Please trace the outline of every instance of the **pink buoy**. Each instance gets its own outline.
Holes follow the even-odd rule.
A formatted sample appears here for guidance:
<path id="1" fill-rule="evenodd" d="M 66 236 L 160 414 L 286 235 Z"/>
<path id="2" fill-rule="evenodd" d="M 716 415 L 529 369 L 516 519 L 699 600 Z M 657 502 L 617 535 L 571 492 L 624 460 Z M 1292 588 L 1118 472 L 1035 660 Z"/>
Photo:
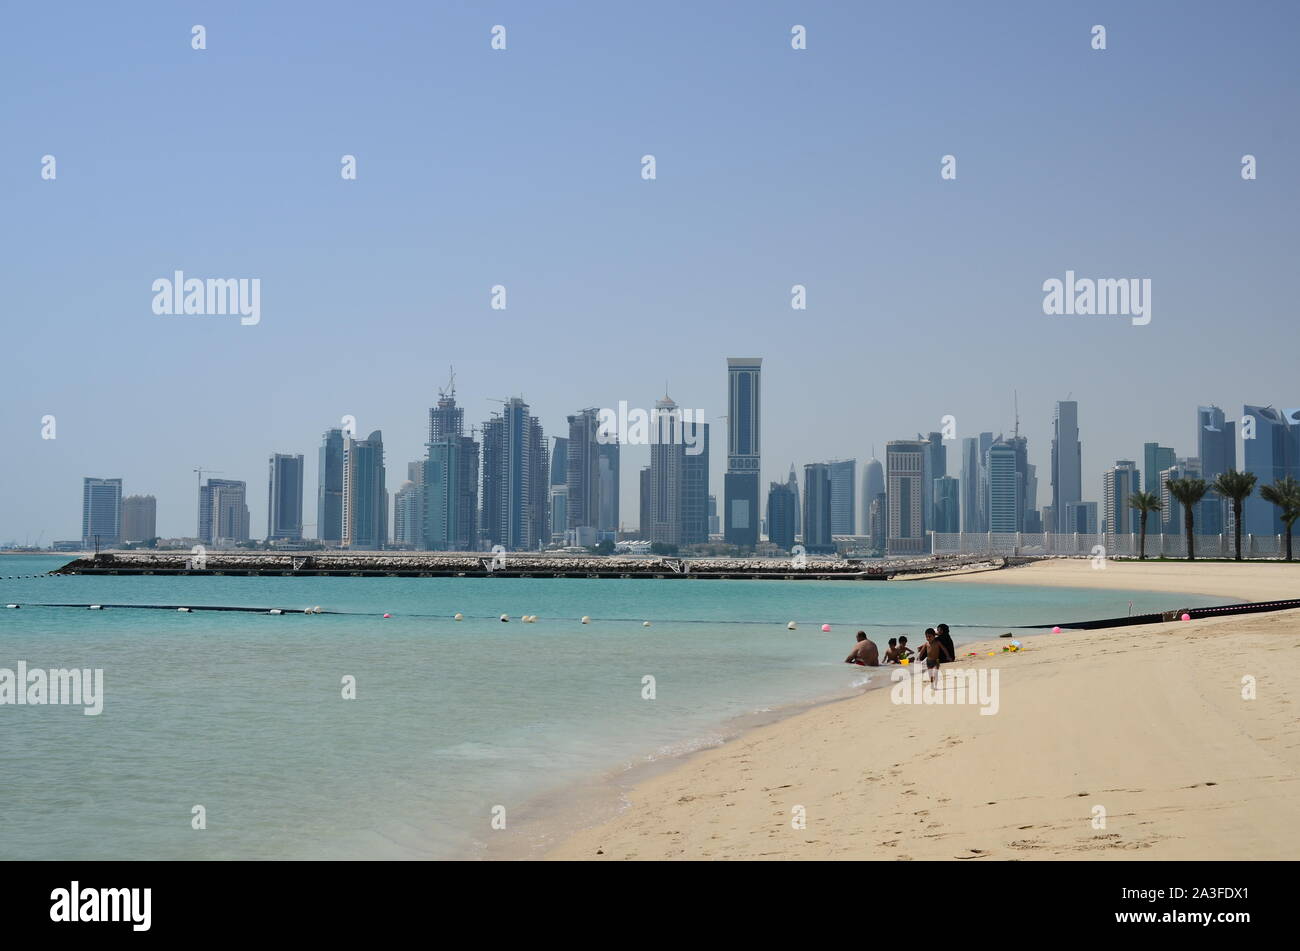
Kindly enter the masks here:
<path id="1" fill-rule="evenodd" d="M 383 613 L 383 618 L 387 619 L 391 617 L 392 616 L 388 613 Z"/>
<path id="2" fill-rule="evenodd" d="M 827 624 L 823 624 L 821 630 L 827 633 L 831 631 L 831 625 Z"/>
<path id="3" fill-rule="evenodd" d="M 1058 634 L 1062 633 L 1062 629 L 1058 626 L 1054 626 L 1051 633 Z"/>
<path id="4" fill-rule="evenodd" d="M 1184 613 L 1180 616 L 1182 621 L 1189 621 L 1192 619 L 1188 613 Z"/>

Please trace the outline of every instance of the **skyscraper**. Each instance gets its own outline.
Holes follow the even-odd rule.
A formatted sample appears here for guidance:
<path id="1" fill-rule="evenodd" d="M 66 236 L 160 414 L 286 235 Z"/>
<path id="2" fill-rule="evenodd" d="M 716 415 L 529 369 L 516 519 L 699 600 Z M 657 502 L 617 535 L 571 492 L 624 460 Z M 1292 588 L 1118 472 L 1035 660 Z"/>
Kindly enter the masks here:
<path id="1" fill-rule="evenodd" d="M 86 476 L 83 480 L 83 504 L 82 545 L 88 548 L 99 547 L 111 547 L 122 541 L 122 480 L 118 478 L 106 479 Z"/>
<path id="2" fill-rule="evenodd" d="M 1211 484 L 1219 475 L 1236 468 L 1236 446 L 1235 423 L 1226 420 L 1223 411 L 1214 405 L 1197 407 L 1198 455 L 1202 463 L 1203 478 Z M 1201 534 L 1212 535 L 1226 532 L 1231 518 L 1231 502 L 1211 492 L 1201 504 L 1202 524 L 1198 530 Z"/>
<path id="3" fill-rule="evenodd" d="M 303 522 L 302 518 L 304 465 L 302 453 L 294 455 L 277 453 L 270 456 L 268 486 L 268 540 L 301 540 L 303 535 Z"/>
<path id="4" fill-rule="evenodd" d="M 709 424 L 695 420 L 682 425 L 693 428 L 695 441 L 689 452 L 683 447 L 682 468 L 683 493 L 682 504 L 683 525 L 681 535 L 682 544 L 706 544 L 709 539 L 708 509 L 709 497 Z"/>
<path id="5" fill-rule="evenodd" d="M 1022 476 L 1017 470 L 1017 451 L 1015 445 L 999 439 L 989 447 L 986 459 L 988 490 L 987 510 L 989 531 L 995 533 L 1014 533 L 1020 531 L 1020 522 L 1022 511 L 1021 495 L 1023 484 Z"/>
<path id="6" fill-rule="evenodd" d="M 831 533 L 841 535 L 856 535 L 855 500 L 856 459 L 829 462 L 830 495 L 831 505 Z"/>
<path id="7" fill-rule="evenodd" d="M 1128 504 L 1129 497 L 1140 490 L 1140 474 L 1133 460 L 1118 460 L 1114 466 L 1103 474 L 1102 500 L 1103 504 L 1103 531 L 1108 534 L 1132 534 L 1138 532 L 1140 514 Z M 1148 528 L 1152 528 L 1149 518 Z"/>
<path id="8" fill-rule="evenodd" d="M 157 537 L 156 524 L 156 498 L 151 495 L 133 495 L 122 499 L 122 527 L 121 532 L 122 540 L 128 542 L 145 542 Z"/>
<path id="9" fill-rule="evenodd" d="M 246 485 L 245 481 L 209 478 L 206 485 L 200 487 L 198 537 L 203 544 L 236 544 L 248 541 L 250 536 L 250 518 L 246 500 Z"/>
<path id="10" fill-rule="evenodd" d="M 922 479 L 925 515 L 925 531 L 935 530 L 936 511 L 933 484 L 935 480 L 946 475 L 947 471 L 946 463 L 947 453 L 941 433 L 931 432 L 927 435 L 918 434 L 917 440 L 926 444 L 927 450 L 923 460 L 924 466 Z"/>
<path id="11" fill-rule="evenodd" d="M 1074 501 L 1066 504 L 1063 513 L 1065 524 L 1065 533 L 1096 534 L 1098 526 L 1097 509 L 1097 502 Z"/>
<path id="12" fill-rule="evenodd" d="M 456 404 L 454 384 L 449 384 L 448 389 L 440 390 L 438 403 L 430 409 L 429 438 L 426 444 L 426 460 L 411 479 L 421 486 L 422 516 L 420 520 L 421 547 L 436 551 L 471 551 L 479 548 L 479 493 L 480 459 L 479 446 L 472 435 L 464 435 L 463 409 Z"/>
<path id="13" fill-rule="evenodd" d="M 935 519 L 934 532 L 955 534 L 960 531 L 960 499 L 959 480 L 951 476 L 944 475 L 932 480 L 933 508 Z"/>
<path id="14" fill-rule="evenodd" d="M 1280 508 L 1264 500 L 1259 493 L 1259 489 L 1289 475 L 1300 480 L 1300 409 L 1280 411 L 1271 407 L 1245 405 L 1243 413 L 1244 470 L 1256 474 L 1258 481 L 1256 491 L 1246 499 L 1243 514 L 1243 531 L 1250 534 L 1275 535 L 1285 533 L 1285 528 L 1280 517 Z M 1247 438 L 1247 420 L 1253 423 L 1254 436 Z"/>
<path id="15" fill-rule="evenodd" d="M 555 436 L 552 440 L 552 446 L 550 460 L 550 482 L 551 486 L 560 485 L 567 485 L 567 454 L 568 438 L 563 436 Z M 564 529 L 562 525 L 557 529 Z"/>
<path id="16" fill-rule="evenodd" d="M 394 495 L 393 504 L 394 515 L 393 540 L 396 545 L 405 548 L 421 548 L 424 544 L 423 518 L 424 514 L 423 484 L 408 478 L 402 484 Z"/>
<path id="17" fill-rule="evenodd" d="M 652 519 L 651 514 L 651 500 L 653 492 L 650 466 L 643 466 L 639 471 L 638 481 L 639 495 L 639 535 L 644 540 L 651 540 Z"/>
<path id="18" fill-rule="evenodd" d="M 1077 401 L 1058 401 L 1055 405 L 1051 451 L 1051 465 L 1052 509 L 1054 513 L 1063 513 L 1067 504 L 1082 500 L 1081 442 L 1079 437 Z"/>
<path id="19" fill-rule="evenodd" d="M 917 554 L 927 550 L 927 539 L 925 533 L 925 508 L 930 494 L 924 491 L 924 478 L 927 466 L 926 458 L 930 450 L 928 442 L 912 440 L 900 440 L 887 443 L 885 468 L 887 488 L 887 529 L 886 554 Z"/>
<path id="20" fill-rule="evenodd" d="M 379 550 L 384 548 L 388 540 L 388 527 L 389 499 L 387 494 L 382 432 L 376 429 L 363 441 L 344 434 L 343 496 L 343 546 L 352 549 Z"/>
<path id="21" fill-rule="evenodd" d="M 768 536 L 770 542 L 779 548 L 788 551 L 792 549 L 795 543 L 795 512 L 799 506 L 799 499 L 796 491 L 792 490 L 789 483 L 772 482 L 768 493 L 767 510 Z"/>
<path id="22" fill-rule="evenodd" d="M 654 429 L 651 440 L 650 487 L 650 541 L 675 547 L 682 543 L 684 480 L 684 453 L 681 411 L 673 400 L 667 395 L 655 404 Z"/>
<path id="23" fill-rule="evenodd" d="M 500 414 L 495 415 L 483 425 L 483 532 L 488 546 L 502 545 L 508 550 L 521 551 L 534 550 L 549 539 L 549 468 L 548 449 L 539 419 L 531 415 L 528 404 L 518 397 L 506 401 Z"/>
<path id="24" fill-rule="evenodd" d="M 325 431 L 319 452 L 317 526 L 317 536 L 320 542 L 338 544 L 342 539 L 343 487 L 343 432 L 340 428 Z"/>
<path id="25" fill-rule="evenodd" d="M 877 496 L 886 491 L 883 465 L 874 455 L 874 447 L 872 447 L 872 457 L 864 464 L 862 476 L 861 504 L 858 529 L 861 533 L 870 534 L 870 509 Z"/>
<path id="26" fill-rule="evenodd" d="M 961 532 L 976 533 L 984 531 L 980 521 L 979 495 L 981 462 L 978 437 L 967 437 L 962 440 L 961 471 Z"/>
<path id="27" fill-rule="evenodd" d="M 826 463 L 812 463 L 804 466 L 803 545 L 809 553 L 831 553 L 835 551 L 832 535 L 832 491 L 830 466 Z"/>
<path id="28" fill-rule="evenodd" d="M 1160 496 L 1163 486 L 1159 476 L 1162 471 L 1174 465 L 1176 456 L 1174 448 L 1160 446 L 1157 442 L 1149 442 L 1144 444 L 1143 490 Z"/>
<path id="29" fill-rule="evenodd" d="M 728 543 L 743 548 L 752 548 L 758 543 L 759 523 L 759 483 L 761 464 L 761 358 L 728 358 L 728 463 L 724 483 L 724 512 L 725 538 Z"/>
<path id="30" fill-rule="evenodd" d="M 802 497 L 794 464 L 791 462 L 787 483 L 788 488 L 793 492 L 796 500 L 800 500 Z M 794 531 L 797 536 L 802 533 L 802 505 L 800 501 L 795 505 L 794 524 Z"/>
<path id="31" fill-rule="evenodd" d="M 588 408 L 567 417 L 568 431 L 566 477 L 567 491 L 567 530 L 579 532 L 594 539 L 599 513 L 598 414 L 598 409 Z"/>

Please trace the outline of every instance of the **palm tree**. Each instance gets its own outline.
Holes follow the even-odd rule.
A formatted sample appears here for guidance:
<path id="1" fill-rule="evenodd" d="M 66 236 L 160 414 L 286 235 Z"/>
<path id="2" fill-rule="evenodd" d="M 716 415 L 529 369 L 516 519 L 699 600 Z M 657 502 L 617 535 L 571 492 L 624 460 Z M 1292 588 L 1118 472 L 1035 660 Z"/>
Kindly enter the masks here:
<path id="1" fill-rule="evenodd" d="M 1292 561 L 1292 529 L 1295 522 L 1300 516 L 1300 484 L 1293 476 L 1285 476 L 1273 484 L 1261 487 L 1261 497 L 1281 509 L 1280 516 L 1286 527 L 1286 561 Z"/>
<path id="2" fill-rule="evenodd" d="M 1171 496 L 1182 505 L 1184 512 L 1184 523 L 1187 539 L 1187 557 L 1189 561 L 1194 560 L 1194 508 L 1210 489 L 1204 479 L 1190 478 L 1180 478 L 1165 481 Z"/>
<path id="3" fill-rule="evenodd" d="M 1138 491 L 1128 497 L 1127 504 L 1140 513 L 1140 561 L 1145 559 L 1145 543 L 1148 515 L 1152 512 L 1159 512 L 1163 506 L 1159 496 L 1153 493 Z"/>
<path id="4" fill-rule="evenodd" d="M 1223 498 L 1232 500 L 1235 534 L 1235 560 L 1242 561 L 1241 546 L 1241 530 L 1243 502 L 1253 491 L 1257 478 L 1255 474 L 1247 472 L 1239 472 L 1234 469 L 1229 469 L 1217 477 L 1212 486 L 1213 491 Z"/>

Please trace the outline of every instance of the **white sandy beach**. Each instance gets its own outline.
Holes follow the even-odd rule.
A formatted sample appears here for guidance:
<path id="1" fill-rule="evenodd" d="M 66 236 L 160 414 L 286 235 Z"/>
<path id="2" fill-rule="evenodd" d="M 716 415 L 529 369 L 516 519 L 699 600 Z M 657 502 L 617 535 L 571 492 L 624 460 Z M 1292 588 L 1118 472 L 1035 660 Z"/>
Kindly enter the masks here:
<path id="1" fill-rule="evenodd" d="M 547 855 L 555 859 L 940 859 L 973 860 L 1109 858 L 1176 859 L 1300 859 L 1300 712 L 1295 679 L 1300 670 L 1300 610 L 1032 637 L 1020 653 L 988 655 L 1008 642 L 993 640 L 951 669 L 998 669 L 998 713 L 981 716 L 979 705 L 893 703 L 888 688 L 810 710 L 694 756 L 631 790 L 627 809 L 612 821 L 569 837 Z M 1300 565 L 1245 563 L 1116 563 L 1094 570 L 1088 560 L 1060 560 L 992 573 L 952 577 L 950 581 L 1156 590 L 1263 600 L 1300 596 Z M 1253 678 L 1255 699 L 1243 698 L 1243 678 Z M 806 815 L 806 828 L 793 827 L 796 806 Z"/>

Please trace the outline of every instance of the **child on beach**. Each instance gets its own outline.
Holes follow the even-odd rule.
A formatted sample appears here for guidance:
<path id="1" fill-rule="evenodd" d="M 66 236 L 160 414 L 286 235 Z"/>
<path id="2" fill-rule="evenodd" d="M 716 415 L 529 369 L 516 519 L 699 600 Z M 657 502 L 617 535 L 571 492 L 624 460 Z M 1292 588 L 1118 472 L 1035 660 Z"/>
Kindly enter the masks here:
<path id="1" fill-rule="evenodd" d="M 883 658 L 885 663 L 891 663 L 895 664 L 899 662 L 899 650 L 896 637 L 888 639 L 888 647 Z"/>

